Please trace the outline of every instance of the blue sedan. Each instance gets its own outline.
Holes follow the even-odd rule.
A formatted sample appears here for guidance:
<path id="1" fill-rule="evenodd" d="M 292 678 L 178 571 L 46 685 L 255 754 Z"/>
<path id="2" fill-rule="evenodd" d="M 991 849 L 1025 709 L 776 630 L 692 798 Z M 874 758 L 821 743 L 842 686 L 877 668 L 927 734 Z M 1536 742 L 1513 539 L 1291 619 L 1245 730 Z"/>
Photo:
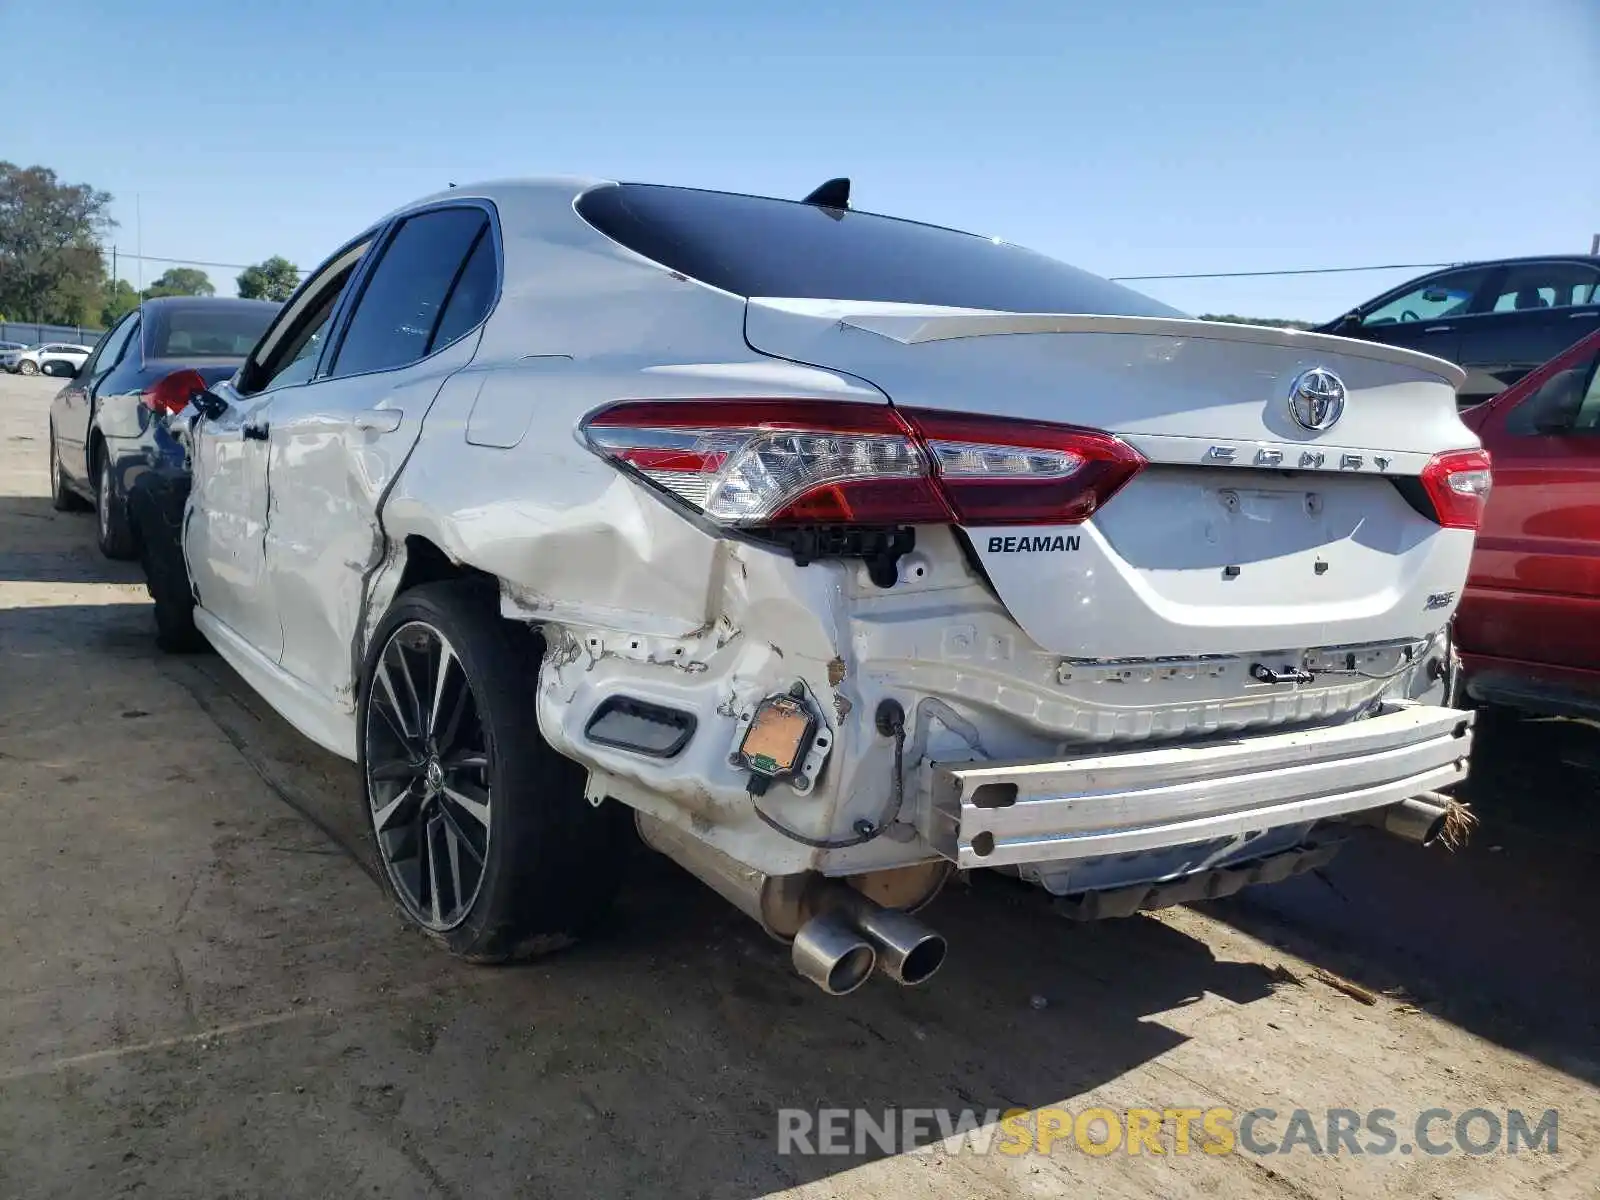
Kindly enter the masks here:
<path id="1" fill-rule="evenodd" d="M 182 447 L 170 436 L 148 388 L 171 372 L 192 367 L 210 385 L 232 376 L 281 306 L 275 302 L 211 297 L 176 296 L 147 299 L 106 333 L 74 376 L 68 364 L 51 364 L 49 373 L 70 375 L 71 381 L 55 398 L 51 406 L 49 447 L 53 502 L 58 510 L 94 506 L 99 522 L 98 546 L 110 558 L 132 558 L 138 553 L 136 534 L 126 504 L 133 483 L 148 471 L 185 480 L 189 471 Z"/>

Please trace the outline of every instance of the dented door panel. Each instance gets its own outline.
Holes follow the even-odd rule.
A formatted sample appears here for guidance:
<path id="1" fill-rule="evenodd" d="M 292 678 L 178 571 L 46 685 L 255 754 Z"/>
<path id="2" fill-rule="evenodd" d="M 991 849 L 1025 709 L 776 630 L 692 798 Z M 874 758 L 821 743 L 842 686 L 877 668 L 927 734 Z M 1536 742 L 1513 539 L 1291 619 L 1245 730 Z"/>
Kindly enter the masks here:
<path id="1" fill-rule="evenodd" d="M 267 514 L 267 443 L 258 436 L 277 397 L 301 389 L 244 397 L 235 392 L 229 382 L 214 389 L 229 407 L 215 420 L 197 420 L 191 439 L 194 464 L 192 492 L 184 528 L 185 554 L 200 606 L 234 631 L 270 661 L 278 658 L 282 643 L 282 626 L 265 579 L 264 538 Z"/>
<path id="2" fill-rule="evenodd" d="M 384 559 L 385 543 L 379 515 L 383 497 L 411 453 L 428 412 L 445 381 L 470 360 L 477 341 L 473 335 L 404 370 L 321 380 L 285 395 L 272 412 L 265 554 L 267 584 L 284 625 L 279 666 L 344 711 L 354 711 L 356 667 L 350 650 L 360 623 L 367 579 Z"/>

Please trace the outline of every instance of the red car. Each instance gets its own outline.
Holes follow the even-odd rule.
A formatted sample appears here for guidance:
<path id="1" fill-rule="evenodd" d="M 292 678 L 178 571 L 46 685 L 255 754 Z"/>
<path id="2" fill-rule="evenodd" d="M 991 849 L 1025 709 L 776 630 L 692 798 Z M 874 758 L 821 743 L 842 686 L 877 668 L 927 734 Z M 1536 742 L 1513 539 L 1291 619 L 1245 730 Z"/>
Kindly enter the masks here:
<path id="1" fill-rule="evenodd" d="M 1468 694 L 1479 700 L 1536 712 L 1600 716 L 1600 371 L 1600 333 L 1592 333 L 1490 401 L 1461 415 L 1479 434 L 1493 461 L 1493 486 L 1481 524 L 1466 590 L 1455 623 Z"/>

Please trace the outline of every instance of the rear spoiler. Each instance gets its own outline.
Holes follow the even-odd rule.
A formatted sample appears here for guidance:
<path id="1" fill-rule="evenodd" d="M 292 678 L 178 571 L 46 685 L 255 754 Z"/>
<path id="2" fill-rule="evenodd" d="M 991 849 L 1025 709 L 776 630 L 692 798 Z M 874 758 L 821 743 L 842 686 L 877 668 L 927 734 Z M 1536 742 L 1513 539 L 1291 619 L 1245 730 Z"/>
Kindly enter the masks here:
<path id="1" fill-rule="evenodd" d="M 1078 314 L 1017 313 L 926 306 L 926 312 L 909 311 L 920 306 L 884 303 L 876 314 L 871 304 L 790 298 L 751 298 L 749 303 L 807 315 L 836 318 L 846 325 L 907 345 L 971 337 L 1042 333 L 1124 334 L 1243 342 L 1281 346 L 1309 357 L 1330 353 L 1390 363 L 1432 374 L 1459 390 L 1466 380 L 1466 372 L 1451 362 L 1412 350 L 1309 331 L 1187 318 Z"/>

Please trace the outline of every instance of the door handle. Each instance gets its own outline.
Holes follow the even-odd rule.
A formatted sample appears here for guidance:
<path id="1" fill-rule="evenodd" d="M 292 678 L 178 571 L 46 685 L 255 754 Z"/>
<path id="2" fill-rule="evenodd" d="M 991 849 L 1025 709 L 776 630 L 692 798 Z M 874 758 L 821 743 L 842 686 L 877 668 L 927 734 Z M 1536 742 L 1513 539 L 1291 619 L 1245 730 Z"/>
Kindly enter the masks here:
<path id="1" fill-rule="evenodd" d="M 395 409 L 374 409 L 356 415 L 351 423 L 355 429 L 365 432 L 378 433 L 392 433 L 398 429 L 404 417 L 403 411 Z"/>
<path id="2" fill-rule="evenodd" d="M 1430 333 L 1451 331 L 1453 326 L 1447 324 L 1427 327 L 1422 331 L 1425 333 Z"/>
<path id="3" fill-rule="evenodd" d="M 245 423 L 242 428 L 243 439 L 264 441 L 268 440 L 270 426 L 265 423 Z"/>

